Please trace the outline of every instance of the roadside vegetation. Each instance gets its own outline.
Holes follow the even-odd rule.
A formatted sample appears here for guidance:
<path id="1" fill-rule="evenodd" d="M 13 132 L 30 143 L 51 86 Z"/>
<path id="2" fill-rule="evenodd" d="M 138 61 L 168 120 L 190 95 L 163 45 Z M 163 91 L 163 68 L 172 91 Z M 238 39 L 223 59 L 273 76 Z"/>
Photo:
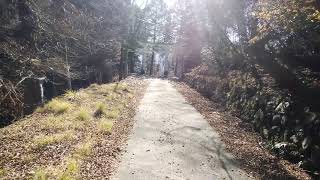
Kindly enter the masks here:
<path id="1" fill-rule="evenodd" d="M 109 139 L 118 120 L 125 115 L 128 110 L 132 111 L 134 107 L 130 105 L 136 98 L 142 92 L 140 88 L 145 84 L 143 80 L 135 80 L 131 79 L 130 86 L 124 82 L 101 85 L 94 84 L 87 88 L 77 91 L 68 91 L 63 95 L 52 100 L 40 107 L 31 115 L 15 123 L 0 130 L 0 179 L 15 179 L 13 178 L 42 180 L 47 179 L 59 179 L 63 180 L 76 179 L 80 179 L 82 164 L 85 160 L 94 156 L 94 148 L 97 142 L 102 139 Z"/>

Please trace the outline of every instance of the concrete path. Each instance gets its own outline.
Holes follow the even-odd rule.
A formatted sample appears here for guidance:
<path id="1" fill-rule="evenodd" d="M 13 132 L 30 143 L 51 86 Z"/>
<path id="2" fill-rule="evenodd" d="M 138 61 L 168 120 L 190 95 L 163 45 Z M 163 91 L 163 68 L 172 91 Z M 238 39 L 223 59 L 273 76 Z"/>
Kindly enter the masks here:
<path id="1" fill-rule="evenodd" d="M 195 108 L 188 104 L 182 95 L 176 91 L 168 81 L 162 80 L 152 80 L 142 101 L 135 118 L 136 122 L 133 132 L 128 142 L 127 152 L 123 156 L 118 171 L 113 178 L 115 180 L 156 180 L 160 179 L 187 180 L 204 180 L 227 179 L 241 180 L 242 179 L 253 179 L 238 167 L 231 154 L 227 153 L 224 149 L 224 145 L 220 141 L 219 136 Z"/>

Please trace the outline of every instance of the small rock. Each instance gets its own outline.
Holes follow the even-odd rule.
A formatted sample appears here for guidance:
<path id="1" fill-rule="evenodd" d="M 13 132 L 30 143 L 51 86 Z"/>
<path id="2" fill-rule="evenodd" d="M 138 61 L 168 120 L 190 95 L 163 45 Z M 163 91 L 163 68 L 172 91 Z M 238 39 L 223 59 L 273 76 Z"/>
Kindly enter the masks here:
<path id="1" fill-rule="evenodd" d="M 267 128 L 263 128 L 263 134 L 265 138 L 268 138 L 269 136 L 269 130 Z"/>
<path id="2" fill-rule="evenodd" d="M 288 102 L 283 102 L 279 104 L 275 110 L 276 111 L 280 113 L 284 114 L 290 105 L 290 103 Z"/>
<path id="3" fill-rule="evenodd" d="M 278 143 L 274 145 L 274 148 L 277 149 L 284 148 L 289 144 L 286 142 L 280 142 L 282 143 Z"/>
<path id="4" fill-rule="evenodd" d="M 305 107 L 304 110 L 304 112 L 310 112 L 310 107 Z"/>

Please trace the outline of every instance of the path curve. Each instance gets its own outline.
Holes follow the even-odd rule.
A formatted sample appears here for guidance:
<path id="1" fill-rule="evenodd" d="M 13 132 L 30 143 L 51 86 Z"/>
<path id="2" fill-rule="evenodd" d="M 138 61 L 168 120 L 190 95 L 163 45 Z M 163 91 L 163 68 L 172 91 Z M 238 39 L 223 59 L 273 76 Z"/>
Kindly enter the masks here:
<path id="1" fill-rule="evenodd" d="M 238 180 L 245 179 L 254 179 L 239 168 L 238 163 L 234 160 L 233 156 L 224 150 L 224 145 L 215 131 L 195 108 L 187 103 L 184 97 L 166 80 L 152 79 L 135 117 L 136 123 L 131 136 L 129 137 L 127 150 L 123 156 L 117 172 L 112 179 L 117 180 L 154 180 L 158 179 L 187 180 L 199 180 L 230 179 Z"/>

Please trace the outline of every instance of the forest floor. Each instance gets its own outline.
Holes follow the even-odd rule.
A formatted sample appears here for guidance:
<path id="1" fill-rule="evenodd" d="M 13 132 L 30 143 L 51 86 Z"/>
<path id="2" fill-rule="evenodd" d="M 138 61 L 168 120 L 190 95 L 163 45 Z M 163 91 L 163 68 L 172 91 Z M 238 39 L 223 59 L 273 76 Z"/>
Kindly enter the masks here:
<path id="1" fill-rule="evenodd" d="M 38 180 L 53 179 L 107 179 L 116 167 L 122 146 L 126 141 L 127 136 L 132 128 L 136 108 L 145 91 L 148 81 L 136 78 L 128 78 L 118 83 L 100 85 L 94 84 L 87 88 L 77 91 L 70 91 L 65 94 L 50 101 L 42 107 L 38 108 L 33 114 L 0 130 L 0 179 L 34 179 Z"/>

